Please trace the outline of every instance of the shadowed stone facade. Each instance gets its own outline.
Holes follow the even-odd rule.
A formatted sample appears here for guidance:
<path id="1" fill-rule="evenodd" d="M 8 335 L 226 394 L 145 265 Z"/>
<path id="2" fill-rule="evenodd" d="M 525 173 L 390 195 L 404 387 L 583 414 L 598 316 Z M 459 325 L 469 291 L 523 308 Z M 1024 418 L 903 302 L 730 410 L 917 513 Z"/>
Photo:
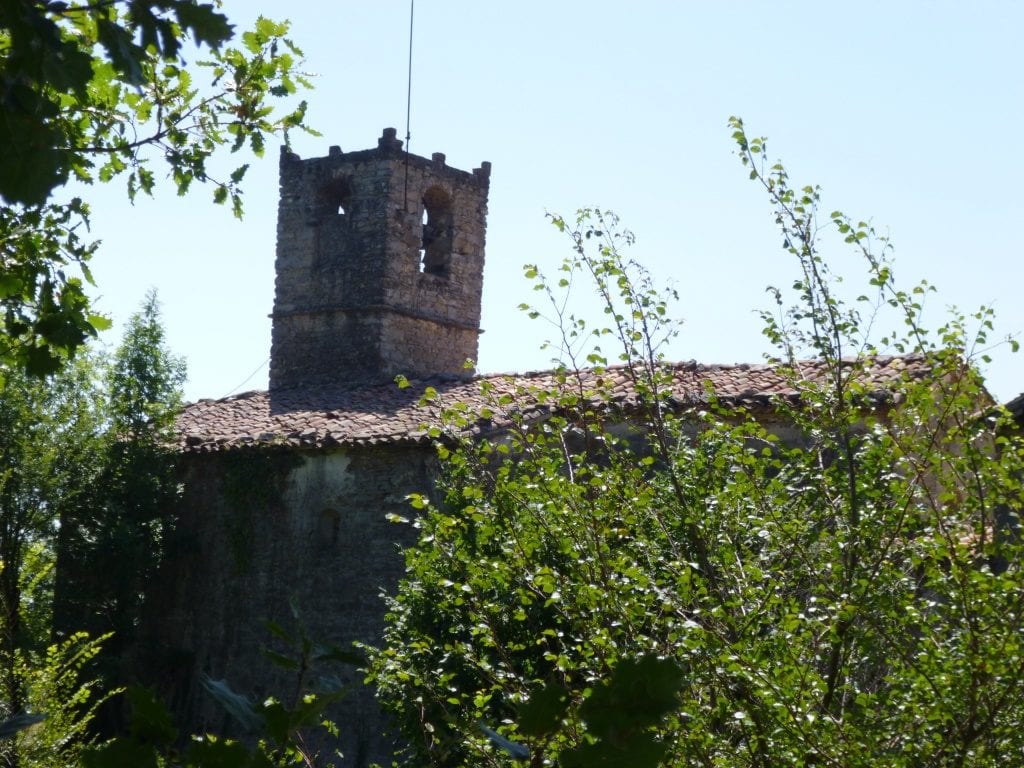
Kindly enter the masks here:
<path id="1" fill-rule="evenodd" d="M 168 556 L 151 637 L 145 640 L 143 664 L 185 732 L 240 734 L 237 725 L 201 687 L 201 675 L 226 680 L 233 689 L 260 703 L 270 695 L 286 701 L 294 694 L 298 673 L 275 666 L 264 653 L 264 647 L 296 658 L 296 647 L 277 638 L 267 626 L 270 620 L 296 636 L 304 630 L 315 643 L 351 651 L 353 642 L 375 643 L 382 634 L 384 610 L 380 592 L 394 587 L 404 571 L 399 547 L 413 543 L 413 528 L 388 522 L 386 514 L 410 514 L 405 495 L 430 488 L 435 470 L 434 454 L 427 446 L 384 446 L 297 453 L 278 450 L 253 450 L 185 455 L 183 463 L 184 495 L 175 533 L 168 543 Z M 307 682 L 325 675 L 351 687 L 349 695 L 330 712 L 340 726 L 339 743 L 347 766 L 367 766 L 372 760 L 388 765 L 393 742 L 376 701 L 354 665 L 315 663 Z"/>

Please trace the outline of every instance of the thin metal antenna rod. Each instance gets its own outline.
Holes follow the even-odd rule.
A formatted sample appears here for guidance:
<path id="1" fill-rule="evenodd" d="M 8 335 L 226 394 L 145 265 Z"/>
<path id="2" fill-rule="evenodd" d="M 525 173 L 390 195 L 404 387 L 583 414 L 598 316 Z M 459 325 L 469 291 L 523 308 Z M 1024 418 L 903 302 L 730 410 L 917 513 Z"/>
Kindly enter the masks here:
<path id="1" fill-rule="evenodd" d="M 409 35 L 408 71 L 407 80 L 407 114 L 405 144 L 406 155 L 405 160 L 404 208 L 408 213 L 408 181 L 409 157 L 411 138 L 411 133 L 410 129 L 411 121 L 411 85 L 412 71 L 413 37 L 414 0 L 410 0 Z"/>

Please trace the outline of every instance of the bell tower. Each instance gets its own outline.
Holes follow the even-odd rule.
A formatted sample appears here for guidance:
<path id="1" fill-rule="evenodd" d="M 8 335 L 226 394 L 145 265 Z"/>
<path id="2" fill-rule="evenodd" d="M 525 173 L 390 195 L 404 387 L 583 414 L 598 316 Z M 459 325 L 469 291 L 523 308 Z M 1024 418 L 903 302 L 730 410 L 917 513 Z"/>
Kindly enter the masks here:
<path id="1" fill-rule="evenodd" d="M 270 390 L 301 386 L 390 380 L 395 376 L 468 375 L 464 361 L 477 359 L 490 162 L 468 172 L 446 166 L 444 154 L 436 153 L 429 159 L 404 153 L 394 128 L 386 128 L 375 149 L 345 153 L 333 146 L 328 156 L 304 160 L 285 149 L 280 158 L 280 184 L 270 378 Z"/>

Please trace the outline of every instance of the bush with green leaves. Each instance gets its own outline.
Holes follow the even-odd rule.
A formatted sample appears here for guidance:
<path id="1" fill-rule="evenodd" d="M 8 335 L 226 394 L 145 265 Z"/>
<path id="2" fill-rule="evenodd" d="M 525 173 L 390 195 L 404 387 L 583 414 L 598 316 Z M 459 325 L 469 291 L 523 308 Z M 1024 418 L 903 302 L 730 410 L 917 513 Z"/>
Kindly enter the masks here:
<path id="1" fill-rule="evenodd" d="M 95 678 L 90 677 L 90 664 L 100 651 L 106 637 L 91 639 L 84 633 L 78 633 L 49 646 L 41 653 L 19 653 L 18 669 L 25 686 L 27 711 L 33 713 L 32 724 L 18 731 L 16 738 L 17 762 L 23 768 L 47 768 L 78 765 L 83 751 L 95 736 L 91 730 L 94 718 L 101 705 L 120 692 L 116 690 L 101 691 Z"/>
<path id="2" fill-rule="evenodd" d="M 527 309 L 555 320 L 562 362 L 555 387 L 499 395 L 484 388 L 485 412 L 449 403 L 444 427 L 433 429 L 444 472 L 435 493 L 413 497 L 420 543 L 406 554 L 407 574 L 391 604 L 384 646 L 373 654 L 372 679 L 408 741 L 406 764 L 420 766 L 578 765 L 603 766 L 996 766 L 1024 760 L 1024 588 L 1017 514 L 1024 502 L 1024 444 L 1006 414 L 992 403 L 975 366 L 993 333 L 990 310 L 958 315 L 930 334 L 921 323 L 926 283 L 905 291 L 893 283 L 889 242 L 838 212 L 822 218 L 817 187 L 793 188 L 782 165 L 769 163 L 763 139 L 750 139 L 737 118 L 731 122 L 740 159 L 767 193 L 795 274 L 791 290 L 773 290 L 777 305 L 762 317 L 793 396 L 774 400 L 771 411 L 799 437 L 784 440 L 756 415 L 708 394 L 706 407 L 684 409 L 672 395 L 673 370 L 660 353 L 674 329 L 665 295 L 625 252 L 632 239 L 611 214 L 588 210 L 554 224 L 571 238 L 572 251 L 553 281 L 530 265 L 539 290 L 552 298 L 553 313 Z M 604 304 L 606 323 L 595 327 L 568 310 L 558 289 L 577 283 L 587 275 Z M 837 244 L 866 267 L 866 294 L 847 301 L 824 253 Z M 876 355 L 908 355 L 906 373 L 880 388 L 870 375 Z M 636 395 L 624 408 L 600 375 L 616 364 Z M 666 664 L 657 674 L 617 677 L 651 660 Z M 508 424 L 498 433 L 473 434 L 486 423 Z"/>

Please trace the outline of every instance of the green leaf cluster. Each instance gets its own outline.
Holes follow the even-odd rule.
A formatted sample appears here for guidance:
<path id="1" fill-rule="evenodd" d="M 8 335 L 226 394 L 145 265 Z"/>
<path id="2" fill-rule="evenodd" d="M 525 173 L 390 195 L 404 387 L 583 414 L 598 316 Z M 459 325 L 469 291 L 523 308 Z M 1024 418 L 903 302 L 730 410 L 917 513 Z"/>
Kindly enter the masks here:
<path id="1" fill-rule="evenodd" d="M 25 768 L 78 765 L 83 750 L 94 737 L 92 729 L 98 712 L 118 691 L 100 689 L 99 680 L 92 676 L 93 663 L 108 637 L 89 638 L 86 633 L 78 632 L 39 651 L 20 649 L 18 654 L 19 672 L 26 691 L 26 711 L 19 718 L 24 726 L 16 735 L 17 762 Z"/>
<path id="2" fill-rule="evenodd" d="M 117 0 L 96 3 L 8 2 L 0 6 L 0 178 L 0 364 L 22 368 L 35 375 L 50 374 L 108 322 L 91 312 L 84 287 L 93 282 L 87 266 L 98 245 L 84 238 L 89 224 L 89 207 L 79 199 L 59 200 L 59 190 L 70 181 L 92 184 L 124 176 L 130 201 L 139 193 L 152 194 L 161 164 L 179 195 L 187 193 L 195 182 L 210 185 L 214 202 L 228 204 L 240 216 L 247 161 L 222 174 L 213 157 L 247 148 L 261 157 L 268 137 L 306 128 L 304 102 L 292 98 L 311 83 L 301 71 L 302 53 L 287 37 L 288 25 L 260 18 L 238 47 L 230 47 L 235 31 L 214 5 L 192 0 Z M 207 56 L 189 64 L 184 57 L 203 56 Z"/>
<path id="3" fill-rule="evenodd" d="M 993 333 L 991 311 L 952 315 L 936 332 L 922 325 L 927 283 L 906 292 L 893 283 L 889 241 L 839 212 L 819 217 L 820 189 L 791 186 L 783 165 L 767 161 L 765 140 L 748 138 L 740 120 L 731 122 L 740 158 L 768 196 L 795 277 L 788 287 L 770 291 L 776 306 L 762 314 L 786 394 L 763 406 L 719 400 L 711 389 L 699 403 L 679 403 L 673 395 L 674 371 L 660 354 L 675 328 L 664 292 L 623 252 L 633 241 L 611 214 L 584 209 L 574 220 L 552 218 L 573 250 L 550 282 L 537 265 L 526 268 L 550 306 L 527 311 L 554 324 L 560 363 L 550 388 L 519 383 L 510 395 L 483 385 L 483 411 L 427 395 L 432 406 L 446 408 L 446 427 L 433 431 L 444 472 L 436 492 L 413 497 L 420 544 L 406 553 L 407 575 L 391 604 L 384 646 L 373 654 L 372 678 L 408 740 L 407 765 L 499 766 L 527 758 L 533 765 L 742 766 L 995 766 L 1024 753 L 1024 576 L 1018 515 L 1024 504 L 1024 439 L 1007 415 L 993 404 L 976 369 Z M 821 230 L 830 226 L 867 272 L 865 295 L 848 300 Z M 568 310 L 562 293 L 587 277 L 605 309 L 597 326 Z M 482 419 L 509 426 L 499 434 L 478 429 Z"/>

